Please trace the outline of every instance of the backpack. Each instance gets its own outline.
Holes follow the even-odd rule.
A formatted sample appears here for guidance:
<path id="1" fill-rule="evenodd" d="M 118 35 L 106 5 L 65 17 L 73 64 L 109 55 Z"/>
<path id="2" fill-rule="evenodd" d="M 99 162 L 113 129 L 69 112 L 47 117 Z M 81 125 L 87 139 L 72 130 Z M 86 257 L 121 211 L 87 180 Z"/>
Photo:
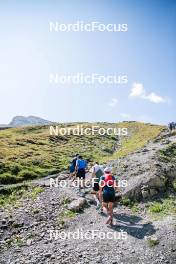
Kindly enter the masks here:
<path id="1" fill-rule="evenodd" d="M 103 175 L 103 171 L 101 169 L 97 169 L 99 170 L 95 173 L 95 176 L 94 181 L 97 183 L 99 183 L 100 179 Z"/>
<path id="2" fill-rule="evenodd" d="M 103 171 L 100 169 L 98 169 L 98 170 L 95 174 L 96 179 L 100 180 L 100 177 L 103 176 Z"/>
<path id="3" fill-rule="evenodd" d="M 104 178 L 105 186 L 109 186 L 107 187 L 112 186 L 114 185 L 114 180 L 112 174 L 105 174 Z"/>
<path id="4" fill-rule="evenodd" d="M 77 162 L 78 170 L 81 170 L 86 169 L 87 165 L 87 162 L 84 160 L 82 160 L 78 159 Z"/>

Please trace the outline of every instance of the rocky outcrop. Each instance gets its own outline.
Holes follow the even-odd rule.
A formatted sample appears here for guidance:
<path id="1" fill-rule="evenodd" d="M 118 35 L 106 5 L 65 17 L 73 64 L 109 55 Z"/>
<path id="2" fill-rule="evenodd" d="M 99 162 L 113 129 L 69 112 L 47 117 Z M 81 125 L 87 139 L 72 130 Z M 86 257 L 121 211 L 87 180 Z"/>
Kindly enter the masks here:
<path id="1" fill-rule="evenodd" d="M 12 120 L 8 125 L 8 126 L 13 127 L 17 127 L 29 125 L 46 125 L 51 123 L 53 123 L 49 121 L 35 116 L 27 116 L 29 117 L 21 116 L 15 116 L 15 118 L 14 116 Z"/>
<path id="2" fill-rule="evenodd" d="M 160 134 L 159 141 L 157 138 L 155 141 L 151 142 L 142 149 L 135 152 L 117 161 L 110 162 L 110 166 L 114 167 L 116 174 L 120 180 L 127 180 L 127 187 L 122 190 L 122 196 L 131 199 L 137 200 L 148 199 L 158 195 L 162 192 L 165 191 L 168 186 L 176 177 L 176 163 L 174 158 L 168 159 L 167 152 L 168 154 L 171 148 L 173 152 L 173 145 L 176 140 L 176 136 L 167 134 L 162 137 Z M 161 150 L 166 153 L 166 157 L 161 156 Z"/>

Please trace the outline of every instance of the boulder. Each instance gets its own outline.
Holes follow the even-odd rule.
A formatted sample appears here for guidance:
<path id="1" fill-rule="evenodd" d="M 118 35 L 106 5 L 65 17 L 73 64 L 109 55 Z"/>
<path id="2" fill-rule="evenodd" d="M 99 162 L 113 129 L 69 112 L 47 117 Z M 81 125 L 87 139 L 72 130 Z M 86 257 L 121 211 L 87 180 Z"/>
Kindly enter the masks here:
<path id="1" fill-rule="evenodd" d="M 158 193 L 156 189 L 152 188 L 151 188 L 149 192 L 150 192 L 150 196 L 152 197 L 157 195 Z"/>
<path id="2" fill-rule="evenodd" d="M 77 199 L 72 201 L 68 206 L 68 210 L 75 211 L 73 212 L 78 212 L 84 208 L 87 204 L 87 200 L 84 198 L 79 198 Z"/>
<path id="3" fill-rule="evenodd" d="M 145 199 L 149 198 L 150 194 L 149 191 L 144 189 L 144 190 L 141 191 L 143 199 Z"/>
<path id="4" fill-rule="evenodd" d="M 164 176 L 152 175 L 154 176 L 150 179 L 149 184 L 151 187 L 157 188 L 161 188 L 165 187 L 166 182 L 166 178 Z"/>

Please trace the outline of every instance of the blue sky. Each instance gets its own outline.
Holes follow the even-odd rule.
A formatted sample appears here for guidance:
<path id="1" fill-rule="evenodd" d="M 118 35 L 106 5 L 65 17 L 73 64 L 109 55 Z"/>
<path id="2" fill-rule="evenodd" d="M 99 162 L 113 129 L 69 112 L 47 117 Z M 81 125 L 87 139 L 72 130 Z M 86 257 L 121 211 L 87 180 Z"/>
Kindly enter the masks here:
<path id="1" fill-rule="evenodd" d="M 0 30 L 1 34 L 0 49 L 0 95 L 1 99 L 0 108 L 0 123 L 8 123 L 14 115 L 36 115 L 49 120 L 61 122 L 78 121 L 106 121 L 115 122 L 125 120 L 135 120 L 163 124 L 176 120 L 176 109 L 175 105 L 176 99 L 176 77 L 176 31 L 175 27 L 176 21 L 176 1 L 170 0 L 102 0 L 76 1 L 67 0 L 19 1 L 15 0 L 11 1 L 6 0 L 0 2 Z M 70 74 L 75 74 L 79 72 L 86 74 L 96 73 L 104 75 L 124 74 L 128 75 L 128 83 L 124 85 L 101 84 L 91 85 L 84 84 L 56 85 L 49 83 L 49 73 Z M 128 24 L 128 32 L 49 32 L 49 21 L 58 21 L 65 24 L 80 21 L 88 22 L 97 21 L 103 23 Z"/>

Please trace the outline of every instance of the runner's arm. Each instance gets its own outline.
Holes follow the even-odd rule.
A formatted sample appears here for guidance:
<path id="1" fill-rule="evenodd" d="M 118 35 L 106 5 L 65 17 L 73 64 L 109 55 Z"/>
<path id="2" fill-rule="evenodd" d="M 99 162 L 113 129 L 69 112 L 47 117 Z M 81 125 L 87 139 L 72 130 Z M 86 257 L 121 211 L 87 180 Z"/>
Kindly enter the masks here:
<path id="1" fill-rule="evenodd" d="M 95 170 L 94 165 L 91 170 L 92 176 L 93 179 L 95 176 Z"/>
<path id="2" fill-rule="evenodd" d="M 103 193 L 104 181 L 104 177 L 102 176 L 100 177 L 99 186 L 99 194 L 100 200 L 102 203 L 103 197 Z"/>
<path id="3" fill-rule="evenodd" d="M 78 159 L 76 162 L 75 169 L 75 173 L 77 173 L 78 169 Z"/>
<path id="4" fill-rule="evenodd" d="M 120 192 L 121 190 L 121 188 L 119 186 L 118 181 L 115 177 L 114 185 L 115 191 Z"/>

